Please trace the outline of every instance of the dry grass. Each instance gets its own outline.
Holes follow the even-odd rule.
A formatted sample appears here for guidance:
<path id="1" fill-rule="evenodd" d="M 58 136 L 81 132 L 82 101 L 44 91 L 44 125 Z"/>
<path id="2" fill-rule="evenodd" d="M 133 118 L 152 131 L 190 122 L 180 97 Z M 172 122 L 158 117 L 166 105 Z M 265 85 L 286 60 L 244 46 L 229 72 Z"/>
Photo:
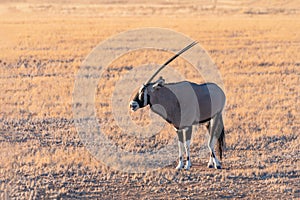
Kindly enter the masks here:
<path id="1" fill-rule="evenodd" d="M 84 5 L 79 1 L 73 4 L 61 4 L 45 2 L 40 4 L 28 3 L 0 4 L 0 28 L 5 31 L 0 33 L 0 83 L 1 87 L 0 104 L 0 198 L 38 199 L 43 198 L 146 198 L 153 199 L 172 198 L 236 198 L 240 197 L 255 198 L 299 198 L 300 151 L 299 140 L 300 121 L 299 117 L 300 53 L 300 36 L 299 6 L 297 1 L 273 1 L 271 5 L 263 1 L 249 1 L 239 6 L 234 6 L 232 1 L 219 1 L 216 8 L 201 1 L 181 4 L 182 9 L 178 10 L 179 3 L 170 3 L 160 0 L 146 6 L 134 1 L 125 6 L 115 3 Z M 197 40 L 209 53 L 222 74 L 226 90 L 227 99 L 225 124 L 227 131 L 227 151 L 223 161 L 224 169 L 219 171 L 206 169 L 206 160 L 198 156 L 202 143 L 200 135 L 205 131 L 200 128 L 196 134 L 191 148 L 194 167 L 188 172 L 177 172 L 173 169 L 175 164 L 156 171 L 139 174 L 129 174 L 116 171 L 95 160 L 82 144 L 75 128 L 72 111 L 72 98 L 75 76 L 84 58 L 98 43 L 115 34 L 126 30 L 148 26 L 169 28 L 187 35 Z M 125 56 L 110 65 L 106 72 L 114 75 L 99 83 L 96 99 L 100 103 L 97 109 L 97 115 L 113 141 L 127 150 L 139 151 L 140 145 L 129 136 L 121 137 L 111 115 L 111 90 L 121 76 L 128 72 L 123 66 L 130 66 L 134 69 L 148 62 L 163 62 L 170 54 L 154 51 L 147 52 L 136 52 Z M 168 142 L 168 138 L 174 135 L 169 126 L 164 131 L 145 143 L 144 149 L 158 148 Z M 191 67 L 179 58 L 170 66 L 186 76 L 189 80 L 202 82 L 200 77 L 196 76 Z M 150 118 L 138 112 L 133 118 L 145 124 Z"/>

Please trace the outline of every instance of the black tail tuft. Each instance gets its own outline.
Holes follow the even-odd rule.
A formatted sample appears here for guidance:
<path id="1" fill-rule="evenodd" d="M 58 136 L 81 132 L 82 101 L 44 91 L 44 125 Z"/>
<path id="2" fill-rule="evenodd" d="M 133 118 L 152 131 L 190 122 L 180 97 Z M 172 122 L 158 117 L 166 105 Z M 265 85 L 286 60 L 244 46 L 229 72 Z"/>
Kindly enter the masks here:
<path id="1" fill-rule="evenodd" d="M 222 156 L 223 152 L 225 149 L 225 134 L 224 127 L 223 127 L 219 138 L 218 139 L 218 149 L 220 158 L 222 161 Z"/>

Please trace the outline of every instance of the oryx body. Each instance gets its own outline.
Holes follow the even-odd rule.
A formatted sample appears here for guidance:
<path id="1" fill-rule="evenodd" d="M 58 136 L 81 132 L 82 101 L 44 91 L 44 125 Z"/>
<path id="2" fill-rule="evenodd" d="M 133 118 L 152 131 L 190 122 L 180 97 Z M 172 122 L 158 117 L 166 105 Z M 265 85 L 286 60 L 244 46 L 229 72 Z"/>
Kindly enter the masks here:
<path id="1" fill-rule="evenodd" d="M 177 132 L 179 141 L 178 143 L 179 149 L 179 162 L 177 169 L 183 168 L 183 149 L 185 148 L 187 160 L 185 168 L 189 169 L 191 165 L 190 158 L 190 143 L 192 131 L 192 125 L 207 122 L 207 127 L 210 134 L 210 139 L 208 145 L 211 153 L 208 167 L 222 168 L 214 152 L 214 145 L 218 139 L 220 155 L 222 159 L 222 150 L 225 138 L 222 117 L 222 113 L 225 103 L 225 96 L 223 91 L 216 84 L 212 83 L 198 84 L 186 81 L 176 83 L 164 84 L 164 81 L 161 77 L 159 80 L 153 83 L 148 83 L 142 86 L 134 99 L 131 101 L 130 106 L 133 111 L 146 106 L 149 105 L 152 111 L 163 117 L 166 121 L 173 125 Z"/>
<path id="2" fill-rule="evenodd" d="M 150 106 L 152 111 L 160 115 L 167 121 L 173 125 L 177 129 L 182 129 L 189 126 L 203 122 L 207 121 L 213 116 L 221 112 L 224 106 L 225 100 L 225 96 L 221 89 L 215 84 L 211 83 L 202 84 L 200 85 L 186 81 L 178 82 L 179 83 L 164 84 L 163 87 L 152 89 L 153 90 L 148 91 L 148 103 Z"/>

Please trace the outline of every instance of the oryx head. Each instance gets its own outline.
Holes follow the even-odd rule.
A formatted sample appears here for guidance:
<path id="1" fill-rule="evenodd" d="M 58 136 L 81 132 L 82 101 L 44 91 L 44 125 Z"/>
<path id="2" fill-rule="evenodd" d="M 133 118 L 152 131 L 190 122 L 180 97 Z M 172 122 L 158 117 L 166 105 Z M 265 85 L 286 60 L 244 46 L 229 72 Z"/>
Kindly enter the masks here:
<path id="1" fill-rule="evenodd" d="M 163 86 L 165 81 L 161 76 L 157 81 L 153 83 L 149 83 L 149 82 L 142 85 L 137 93 L 133 99 L 130 103 L 130 107 L 132 111 L 135 111 L 148 105 L 149 105 L 150 101 L 150 94 L 155 90 Z"/>
<path id="2" fill-rule="evenodd" d="M 181 50 L 172 57 L 167 61 L 150 77 L 147 82 L 143 84 L 139 91 L 136 95 L 134 99 L 130 102 L 130 106 L 131 110 L 135 111 L 140 108 L 144 107 L 150 103 L 150 96 L 149 94 L 155 89 L 162 86 L 164 84 L 164 80 L 161 78 L 155 82 L 154 83 L 150 83 L 159 72 L 171 62 L 181 54 L 183 53 L 198 43 L 195 41 L 193 42 Z"/>

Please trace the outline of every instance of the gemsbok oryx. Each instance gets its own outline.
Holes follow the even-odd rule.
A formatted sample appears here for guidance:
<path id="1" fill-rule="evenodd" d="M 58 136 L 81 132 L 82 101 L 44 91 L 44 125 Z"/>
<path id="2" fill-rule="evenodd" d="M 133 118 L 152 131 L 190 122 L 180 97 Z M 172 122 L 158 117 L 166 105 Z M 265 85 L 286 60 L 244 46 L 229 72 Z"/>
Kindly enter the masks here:
<path id="1" fill-rule="evenodd" d="M 185 168 L 187 170 L 191 168 L 190 151 L 190 144 L 192 133 L 192 125 L 205 123 L 210 135 L 208 145 L 210 152 L 210 158 L 208 164 L 209 168 L 221 169 L 221 165 L 215 154 L 214 147 L 217 141 L 218 143 L 218 149 L 220 158 L 222 159 L 222 152 L 225 146 L 225 138 L 224 127 L 222 117 L 222 111 L 224 107 L 226 98 L 224 93 L 220 87 L 213 83 L 198 84 L 186 81 L 174 83 L 165 83 L 164 79 L 161 76 L 156 82 L 151 82 L 153 78 L 157 75 L 160 70 L 182 53 L 196 44 L 194 41 L 193 43 L 188 46 L 179 52 L 158 69 L 148 81 L 142 85 L 136 95 L 130 103 L 130 107 L 132 111 L 136 111 L 138 109 L 149 105 L 153 112 L 159 115 L 169 123 L 173 125 L 176 131 L 178 136 L 179 158 L 179 162 L 176 168 L 177 169 Z M 186 163 L 184 166 L 183 155 L 184 148 L 186 155 Z"/>

